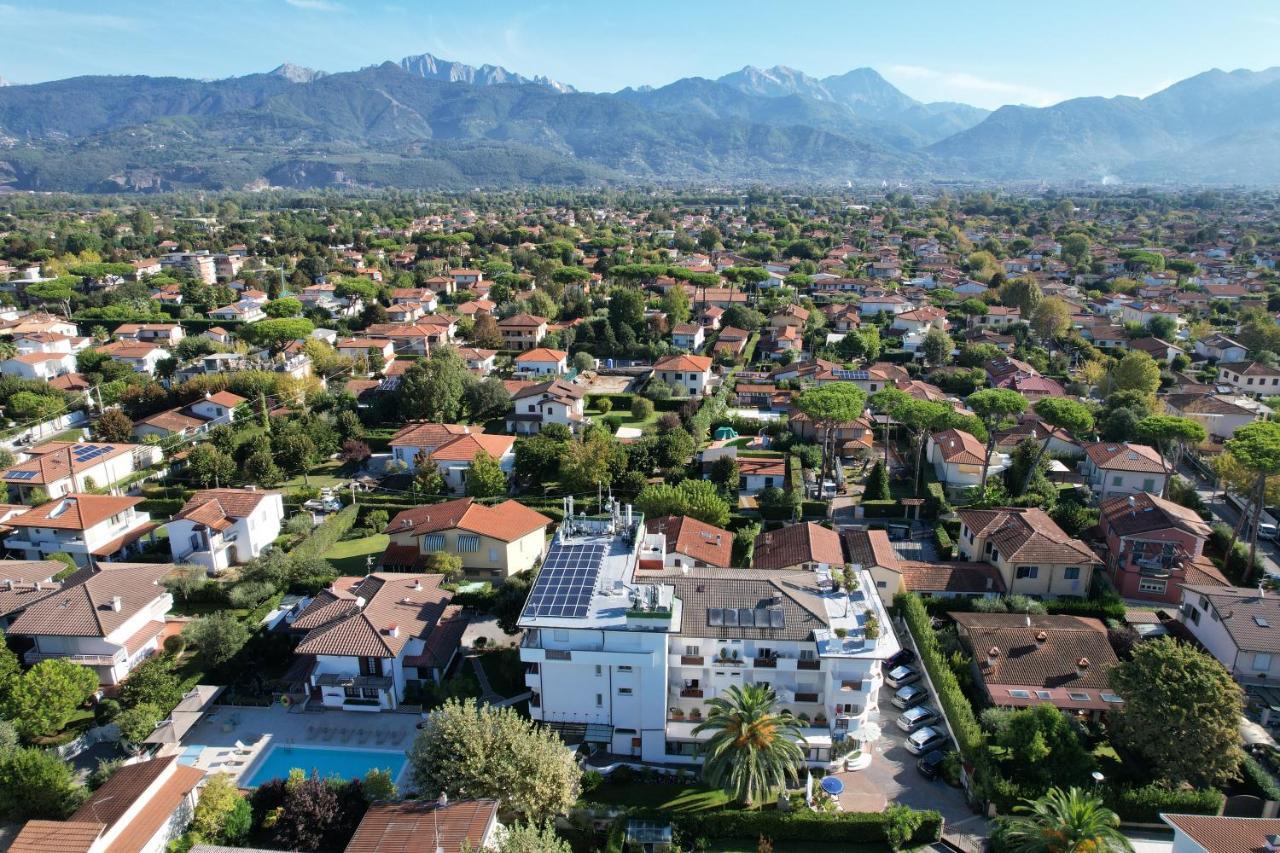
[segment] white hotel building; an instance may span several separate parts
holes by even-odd
[[[699,737],[693,731],[709,711],[707,702],[734,685],[769,683],[785,707],[800,715],[810,764],[821,766],[844,758],[861,746],[861,736],[882,684],[881,662],[901,649],[868,573],[858,570],[860,589],[850,594],[836,591],[827,572],[779,572],[761,570],[663,567],[664,535],[646,533],[642,517],[617,507],[611,517],[575,517],[570,506],[518,622],[525,634],[520,651],[531,696],[530,716],[549,723],[586,725],[586,739],[618,754],[652,762],[696,763]],[[879,638],[867,638],[868,619],[879,621]]]

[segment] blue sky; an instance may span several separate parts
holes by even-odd
[[[525,74],[544,74],[587,90],[602,91],[640,84],[661,85],[684,76],[716,77],[745,65],[789,65],[819,77],[870,65],[908,94],[923,100],[958,100],[990,108],[1006,103],[1046,104],[1078,95],[1145,95],[1210,67],[1259,69],[1280,63],[1280,4],[1271,0],[1117,0],[1056,3],[975,0],[964,4],[939,0],[794,0],[788,3],[720,0],[556,2],[480,0],[447,3],[406,0],[65,0],[0,0],[0,75],[15,83],[30,83],[85,74],[142,74],[216,78],[267,70],[286,60],[335,73],[423,52],[473,64],[494,63]]]

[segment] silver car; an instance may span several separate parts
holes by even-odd
[[[945,733],[929,726],[927,726],[916,731],[907,738],[905,745],[909,752],[916,755],[921,755],[937,749],[944,749],[949,743],[949,738]]]
[[[897,727],[908,734],[912,733],[923,727],[931,724],[940,719],[940,715],[936,709],[927,705],[919,705],[909,709],[897,717],[896,722]]]

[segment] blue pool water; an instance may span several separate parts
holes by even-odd
[[[286,778],[292,768],[300,768],[309,776],[314,771],[322,778],[335,776],[344,779],[361,778],[373,769],[389,770],[393,781],[398,778],[407,761],[406,754],[396,751],[275,745],[255,764],[248,781],[240,780],[241,787],[256,787],[275,778]]]

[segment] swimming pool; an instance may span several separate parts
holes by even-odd
[[[401,751],[273,745],[253,766],[247,781],[241,780],[241,787],[256,787],[275,778],[286,778],[292,769],[299,768],[309,775],[315,772],[322,778],[337,777],[344,779],[362,778],[372,769],[389,770],[393,781],[398,779],[407,762],[406,754]]]

